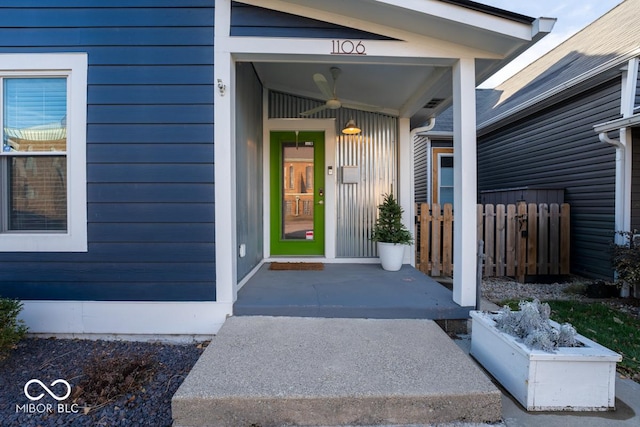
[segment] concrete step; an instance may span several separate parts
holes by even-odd
[[[450,338],[431,320],[343,319],[248,316],[230,318],[212,341],[172,399],[172,410],[175,427],[216,426],[302,426],[389,425],[443,423],[456,421],[477,422],[493,422],[501,419],[501,394],[488,378]]]

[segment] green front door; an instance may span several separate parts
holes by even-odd
[[[284,131],[270,133],[270,211],[271,215],[270,234],[270,251],[272,255],[324,255],[324,132],[303,132]]]

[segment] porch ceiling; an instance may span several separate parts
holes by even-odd
[[[451,69],[426,65],[363,64],[359,63],[318,63],[260,62],[254,64],[261,81],[267,88],[301,96],[322,100],[323,97],[313,80],[313,74],[322,73],[331,84],[330,67],[336,66],[343,70],[337,81],[336,90],[338,98],[344,103],[358,103],[379,106],[384,109],[380,112],[402,116],[405,111],[410,111],[410,117],[416,113],[416,108],[411,104],[418,102],[418,108],[435,99],[448,99],[451,95]],[[422,94],[424,99],[415,100],[416,93]],[[434,112],[434,107],[428,110]]]

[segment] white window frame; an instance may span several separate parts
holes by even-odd
[[[87,109],[87,81],[88,57],[86,53],[37,53],[33,54],[0,54],[0,77],[67,77],[67,150],[66,154],[67,164],[67,231],[62,233],[58,232],[9,231],[0,233],[0,252],[88,252],[87,235],[86,133]]]

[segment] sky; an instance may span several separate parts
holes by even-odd
[[[540,41],[485,82],[479,86],[485,88],[492,88],[501,83],[512,75],[580,30],[623,1],[621,0],[475,0],[481,3],[518,13],[535,18],[544,17],[557,18],[557,21],[551,33],[546,36]]]

